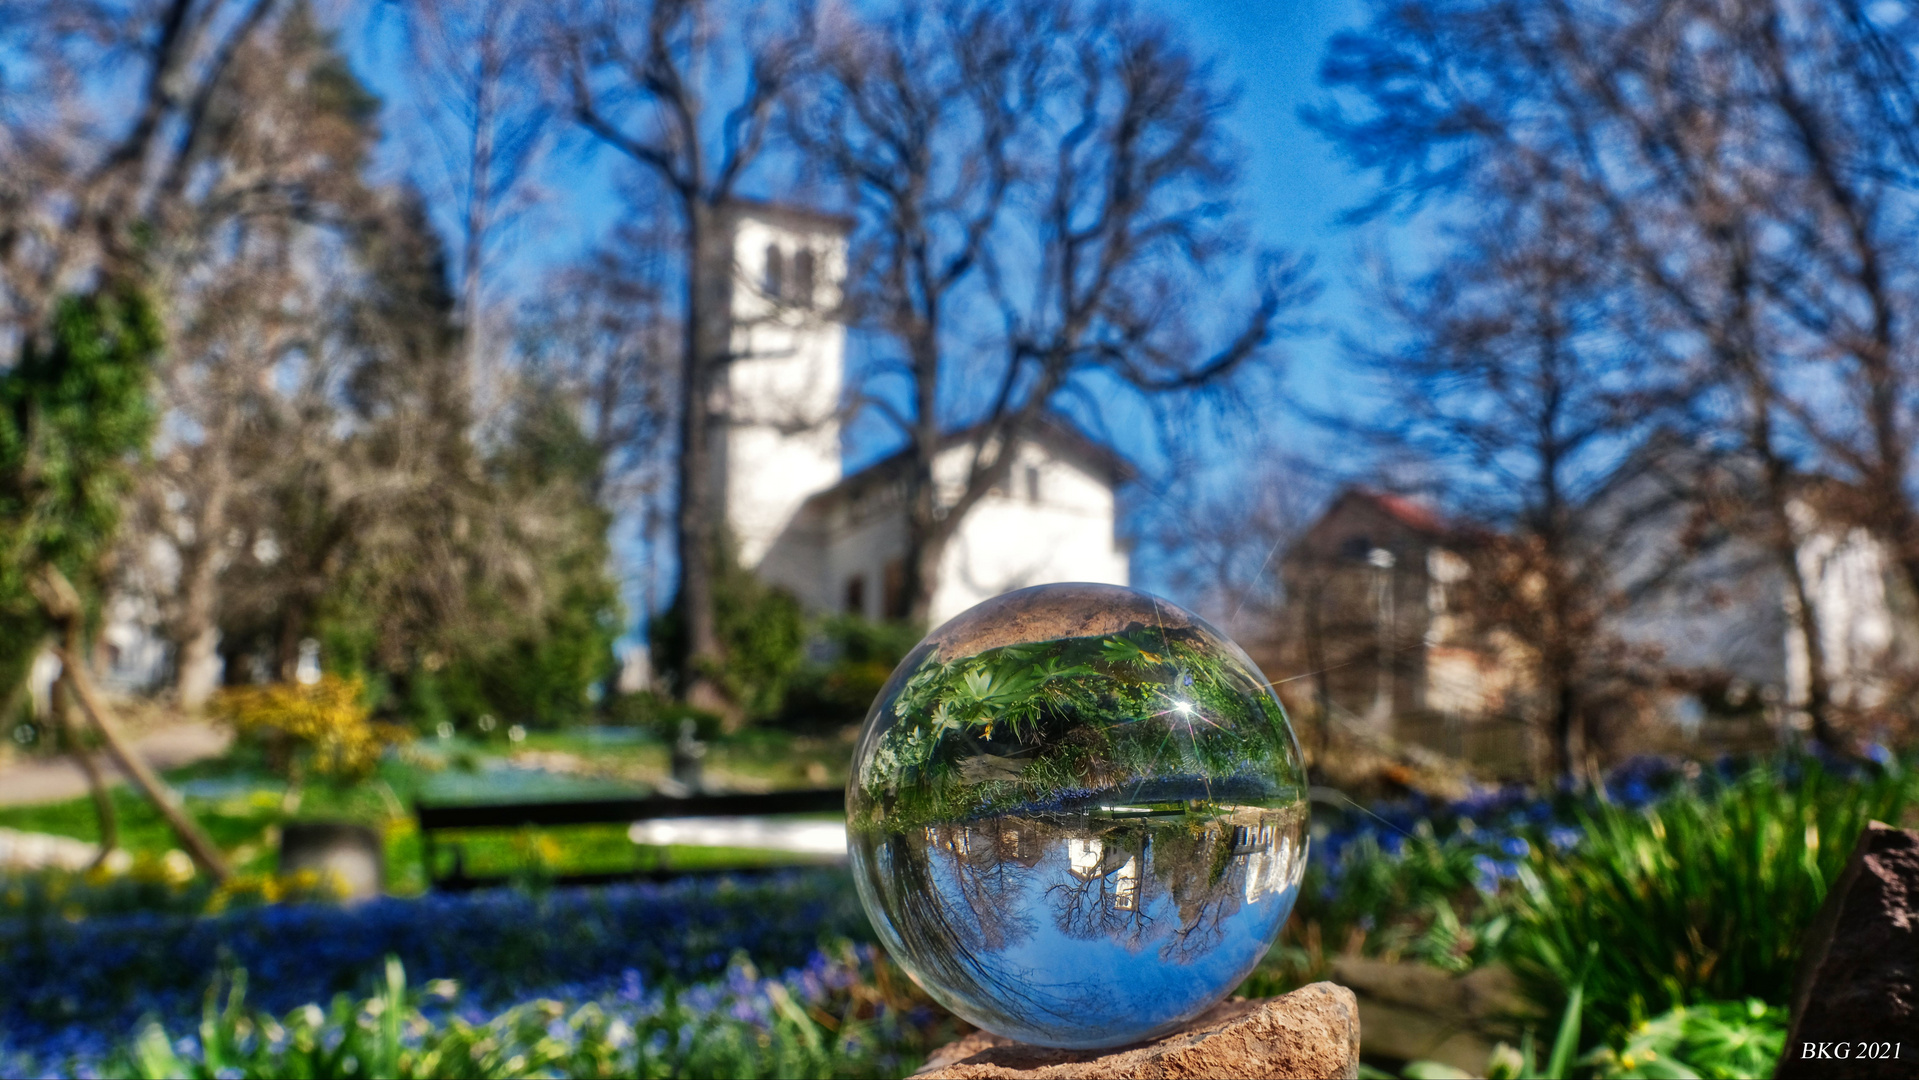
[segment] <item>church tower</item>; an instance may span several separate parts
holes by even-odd
[[[796,526],[796,515],[807,498],[840,482],[842,469],[839,409],[844,376],[845,327],[839,320],[850,220],[794,207],[741,201],[729,208],[733,262],[730,286],[731,359],[722,383],[726,421],[718,455],[725,517],[741,566],[759,570],[782,536]]]

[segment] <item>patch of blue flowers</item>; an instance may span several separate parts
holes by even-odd
[[[462,1006],[482,1013],[539,995],[575,1002],[636,993],[641,983],[699,984],[724,975],[737,953],[771,970],[801,970],[823,942],[871,936],[846,873],[823,868],[750,879],[698,880],[529,893],[505,889],[407,899],[385,898],[350,906],[281,903],[206,917],[140,913],[69,921],[58,917],[0,920],[0,1072],[11,1076],[4,1054],[25,1051],[40,1061],[99,1058],[145,1018],[156,1018],[172,1032],[188,1031],[196,1024],[208,986],[222,970],[247,970],[250,1004],[274,1013],[368,987],[390,954],[419,977],[455,979],[463,988]]]
[[[1409,839],[1430,839],[1471,850],[1479,889],[1489,893],[1517,876],[1534,843],[1544,843],[1557,852],[1571,850],[1583,835],[1574,825],[1577,811],[1599,796],[1598,792],[1576,793],[1569,790],[1546,794],[1520,784],[1480,788],[1464,799],[1448,801],[1417,793],[1363,807],[1348,805],[1326,813],[1316,806],[1313,859],[1330,871],[1320,886],[1328,897],[1337,889],[1343,853],[1363,839],[1388,856],[1400,855]],[[1701,769],[1655,757],[1637,757],[1616,766],[1604,779],[1603,797],[1614,804],[1636,809],[1654,802],[1680,782],[1698,779]],[[1729,781],[1740,775],[1748,765],[1727,757],[1710,770],[1718,779]],[[1842,771],[1847,763],[1839,762],[1827,766]]]

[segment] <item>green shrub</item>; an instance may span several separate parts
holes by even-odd
[[[857,616],[841,614],[825,617],[813,632],[825,644],[830,660],[808,665],[796,678],[782,712],[782,719],[792,723],[840,725],[861,721],[896,666],[917,645],[924,632],[914,623],[899,621],[877,622]]]
[[[1755,771],[1728,783],[1688,788],[1639,810],[1605,804],[1580,814],[1583,840],[1562,854],[1541,843],[1522,867],[1519,886],[1509,897],[1513,922],[1501,951],[1534,1003],[1555,1012],[1584,968],[1588,943],[1599,943],[1586,978],[1589,1020],[1603,1040],[1619,1041],[1649,1016],[1699,1002],[1756,999],[1782,1005],[1790,991],[1800,940],[1869,820],[1896,820],[1912,794],[1908,778],[1895,774],[1850,781],[1805,760]]]
[[[789,592],[767,585],[749,570],[739,567],[729,552],[722,558],[714,584],[714,617],[724,656],[724,664],[710,674],[747,720],[762,720],[779,714],[791,683],[803,662],[804,622],[799,603]],[[688,647],[681,612],[675,606],[654,619],[649,629],[657,670],[664,674],[675,692],[682,692],[691,677],[686,665]]]

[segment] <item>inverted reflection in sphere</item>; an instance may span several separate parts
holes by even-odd
[[[1278,701],[1247,654],[1199,617],[1148,594],[1109,585],[1065,584],[1033,587],[984,602],[931,633],[896,669],[869,712],[856,749],[848,802],[850,852],[861,899],[885,946],[931,995],[971,1023],[1028,1043],[1075,1048],[1116,1046],[1164,1033],[1208,1008],[1236,986],[1265,954],[1293,906],[1306,855],[1305,779],[1298,747]]]

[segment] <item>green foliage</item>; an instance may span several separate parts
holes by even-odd
[[[380,619],[381,584],[350,574],[325,600],[315,627],[327,668],[347,675],[379,670],[381,656],[402,655],[405,664],[381,672],[393,686],[388,704],[429,729],[444,720],[465,727],[488,713],[511,723],[554,727],[582,720],[594,707],[590,691],[610,676],[615,664],[612,647],[622,624],[616,584],[608,574],[610,515],[592,499],[600,452],[581,428],[566,400],[555,391],[537,388],[528,398],[509,435],[485,462],[483,498],[498,531],[470,530],[463,562],[479,562],[489,557],[512,564],[523,588],[509,595],[479,574],[462,583],[464,621],[411,641],[385,640],[400,630]],[[481,549],[484,542],[511,553],[504,560]],[[409,572],[404,565],[379,571],[388,575]]]
[[[694,721],[696,736],[704,740],[721,736],[723,721],[716,714],[671,699],[650,690],[617,695],[606,702],[602,718],[609,725],[639,728],[662,741],[671,741],[679,735],[682,720]]]
[[[1458,838],[1437,840],[1429,823],[1421,822],[1413,837],[1404,839],[1396,856],[1382,852],[1373,834],[1365,834],[1343,848],[1337,866],[1309,866],[1309,878],[1302,888],[1302,896],[1331,895],[1307,908],[1330,942],[1345,943],[1360,933],[1367,953],[1410,956],[1458,973],[1482,963],[1506,924],[1494,920],[1489,926],[1469,929],[1475,917],[1489,914],[1476,888],[1476,861],[1483,847]],[[1322,889],[1328,880],[1337,881],[1336,889]]]
[[[610,515],[594,501],[592,491],[601,462],[599,449],[582,429],[568,401],[548,387],[533,392],[507,443],[489,464],[495,483],[511,503],[542,501],[548,528],[540,535],[522,536],[522,549],[539,561],[542,609],[505,642],[465,641],[443,678],[447,699],[464,720],[489,711],[512,721],[548,725],[578,722],[593,708],[587,692],[610,676],[615,665],[612,646],[622,627],[617,588],[608,572]]]
[[[1584,1059],[1596,1078],[1609,1079],[1682,1080],[1693,1077],[1726,1080],[1770,1076],[1784,1048],[1788,1019],[1786,1009],[1751,997],[1743,1001],[1711,1001],[1677,1008],[1633,1027],[1622,1045],[1602,1048]]]
[[[920,626],[904,621],[879,622],[852,615],[839,614],[824,618],[814,632],[827,645],[832,657],[829,663],[808,665],[796,679],[781,714],[789,722],[840,725],[855,723],[864,718],[891,674],[923,636]]]
[[[152,361],[162,347],[162,326],[145,296],[129,286],[115,291],[61,299],[44,342],[30,337],[17,363],[0,377],[0,678],[6,686],[16,685],[45,629],[27,584],[42,565],[57,567],[91,604],[97,602],[99,563],[113,541],[132,465],[144,451],[156,418],[148,393]]]
[[[893,1016],[874,1021],[857,987],[827,1005],[804,1005],[778,982],[763,983],[772,1016],[759,1026],[719,1009],[697,1009],[670,988],[656,1009],[611,1011],[592,1001],[574,1008],[551,1000],[532,1000],[476,1024],[437,1006],[456,997],[457,987],[443,980],[429,984],[424,993],[410,990],[398,959],[388,957],[383,986],[363,1000],[339,994],[327,1009],[308,1004],[278,1018],[247,1008],[245,971],[235,972],[223,1003],[217,985],[209,988],[198,1033],[201,1053],[183,1057],[157,1022],[145,1025],[122,1054],[117,1074],[141,1079],[286,1078],[293,1080],[504,1078],[539,1076],[674,1078],[867,1077],[893,1075],[912,1064],[916,1032],[904,1031]]]
[[[1911,796],[1911,781],[1899,773],[1850,781],[1807,761],[1795,761],[1778,770],[1756,770],[1730,783],[1684,790],[1640,810],[1602,805],[1580,815],[1584,840],[1563,855],[1540,843],[1521,871],[1521,885],[1510,898],[1513,923],[1501,951],[1534,1002],[1557,1007],[1581,971],[1588,943],[1600,943],[1586,980],[1589,1016],[1604,1040],[1621,1039],[1647,1016],[1704,1001],[1755,998],[1780,1005],[1791,988],[1798,944],[1869,820],[1896,820]]]
[[[718,561],[714,585],[714,623],[726,658],[718,670],[708,673],[749,720],[762,720],[779,714],[803,659],[805,628],[801,606],[790,593],[762,582],[757,575],[741,567],[728,549]],[[676,606],[656,618],[649,630],[657,668],[677,687],[686,687],[691,673],[687,668],[689,650],[682,616]]]

